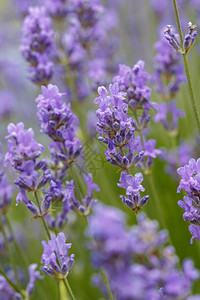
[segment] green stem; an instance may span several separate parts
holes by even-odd
[[[7,225],[10,233],[12,235],[13,241],[14,244],[16,249],[21,256],[22,259],[25,266],[28,266],[29,264],[29,263],[26,256],[25,256],[24,252],[23,252],[18,244],[18,243],[14,235],[14,233],[9,219],[7,215],[4,215],[6,220]]]
[[[171,139],[172,148],[175,150],[175,154],[176,158],[177,167],[180,167],[180,160],[178,155],[178,151],[177,138],[176,136],[172,136]]]
[[[192,104],[193,111],[197,125],[199,134],[200,136],[200,122],[199,117],[197,111],[196,101],[195,99],[193,90],[192,85],[191,78],[190,74],[188,61],[187,54],[183,54],[182,56],[183,56],[184,63],[186,75],[187,76],[188,86],[190,96]]]
[[[8,254],[10,258],[10,262],[12,266],[14,273],[16,282],[19,287],[20,285],[20,284],[17,274],[16,266],[14,260],[14,256],[13,258],[12,252],[10,248],[10,246],[5,230],[4,226],[1,215],[0,217],[0,223],[2,232],[4,239],[4,241],[6,245],[8,252]]]
[[[100,271],[102,277],[105,285],[107,289],[109,297],[109,300],[113,300],[115,299],[111,290],[110,287],[108,279],[104,270],[101,268]]]
[[[46,234],[49,240],[51,239],[51,235],[48,227],[44,216],[43,216],[39,200],[37,193],[38,192],[34,192],[35,197],[37,202],[40,214],[43,225],[45,229]]]
[[[57,299],[60,300],[61,299],[60,290],[60,281],[57,281]]]
[[[76,300],[76,299],[73,293],[69,283],[66,277],[64,280],[63,278],[63,282],[65,286],[69,293],[72,300]]]
[[[186,75],[187,79],[189,92],[191,100],[192,103],[193,111],[197,125],[199,134],[200,134],[200,123],[199,116],[198,116],[196,103],[192,86],[190,73],[189,68],[188,60],[187,58],[187,54],[183,52],[182,54],[183,58]],[[180,38],[181,44],[182,49],[183,47],[183,39],[181,27],[180,21],[177,4],[176,0],[173,0],[174,7],[176,19],[177,24]]]
[[[20,290],[17,286],[17,285],[14,284],[7,276],[2,269],[0,269],[0,273],[6,280],[13,289],[18,293],[23,296],[22,292]]]
[[[160,222],[163,227],[163,228],[167,228],[165,224],[163,213],[162,208],[161,210],[160,200],[159,200],[157,192],[155,187],[153,177],[152,179],[152,174],[148,174],[150,175],[147,175],[147,178],[149,182],[149,185],[151,189],[154,200],[156,203],[156,208],[158,213],[159,219]]]
[[[176,0],[173,0],[174,7],[176,19],[177,24],[180,38],[181,46],[182,48],[183,44],[183,38],[181,26],[180,21],[179,15],[178,8]]]

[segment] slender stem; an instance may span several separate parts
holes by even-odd
[[[174,7],[176,19],[177,24],[180,38],[181,46],[182,48],[183,44],[183,38],[181,26],[180,21],[179,15],[178,8],[176,0],[173,0]]]
[[[172,147],[175,151],[175,154],[176,158],[177,168],[180,167],[180,160],[178,154],[178,148],[176,136],[175,137],[173,136],[172,135],[171,140]]]
[[[149,183],[151,189],[154,200],[156,203],[156,207],[158,212],[159,220],[163,227],[166,228],[167,228],[165,224],[163,213],[163,212],[161,208],[160,201],[158,197],[154,183],[154,181],[152,177],[152,174],[149,174],[147,177],[149,181],[150,185]]]
[[[113,300],[115,299],[111,290],[110,287],[108,279],[104,270],[101,268],[100,271],[102,277],[105,285],[107,289],[109,297],[109,300]]]
[[[182,53],[184,64],[186,75],[188,83],[188,87],[191,100],[192,103],[193,111],[196,121],[198,129],[199,135],[200,133],[200,123],[199,116],[198,116],[196,103],[192,86],[190,73],[189,69],[188,58],[187,60],[187,55],[186,53]],[[173,0],[174,7],[178,29],[181,43],[181,47],[183,48],[183,39],[181,27],[180,21],[177,4],[176,0]]]
[[[51,239],[51,235],[48,227],[44,216],[43,217],[42,212],[39,200],[37,193],[38,192],[34,192],[35,197],[38,205],[39,210],[43,224],[43,225],[45,229],[46,234],[49,240]]]
[[[2,269],[0,269],[0,273],[6,280],[13,289],[18,293],[23,296],[22,292],[20,290],[17,286],[18,285],[16,285],[10,280]]]
[[[164,218],[163,211],[160,204],[160,199],[159,201],[158,195],[156,191],[156,189],[153,178],[152,179],[152,174],[149,174],[148,177],[148,179],[150,183],[150,185],[154,199],[156,203],[156,207],[158,212],[159,218],[159,220],[164,229],[167,229],[167,226]],[[173,245],[170,235],[169,236],[169,241],[171,245]]]
[[[72,300],[76,300],[76,299],[73,293],[69,283],[66,277],[64,280],[63,278],[63,282],[66,288],[69,292],[70,296]]]
[[[61,299],[60,290],[60,281],[57,281],[57,300],[60,300]]]
[[[197,111],[196,101],[195,99],[193,90],[192,85],[191,78],[190,74],[188,61],[187,54],[184,54],[182,55],[183,57],[185,69],[186,74],[188,83],[188,87],[191,100],[193,109],[193,111],[197,125],[199,134],[200,136],[200,122],[199,117]]]
[[[21,256],[22,259],[25,266],[28,266],[29,264],[28,260],[24,253],[21,249],[14,235],[14,233],[9,219],[7,215],[8,214],[4,215],[6,220],[7,225],[11,235],[12,235],[13,241],[14,244],[16,249]]]
[[[20,283],[18,278],[17,273],[16,267],[13,255],[12,254],[12,250],[11,252],[10,246],[5,230],[4,226],[1,215],[0,218],[0,223],[2,232],[4,239],[4,241],[6,245],[10,259],[11,264],[14,272],[16,282],[19,287],[20,285]]]

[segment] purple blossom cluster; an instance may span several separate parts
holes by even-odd
[[[181,272],[178,268],[178,257],[175,255],[173,246],[166,246],[167,236],[167,231],[158,231],[158,225],[156,221],[151,221],[143,214],[139,214],[138,219],[138,225],[132,226],[130,229],[126,228],[124,214],[115,208],[105,206],[98,204],[94,210],[94,215],[90,216],[87,234],[95,239],[96,243],[89,244],[92,252],[92,259],[93,263],[96,268],[103,267],[109,279],[110,287],[116,298],[121,300],[134,299],[159,299],[190,299],[192,282],[197,279],[199,275],[191,260],[185,260]],[[101,279],[97,276],[94,280],[98,286],[101,285],[105,292]]]
[[[37,97],[36,101],[38,110],[37,114],[40,121],[41,131],[47,134],[53,140],[50,144],[50,148],[51,158],[39,160],[40,155],[44,151],[44,147],[37,142],[34,138],[34,133],[31,128],[26,130],[23,123],[13,124],[8,124],[8,151],[5,156],[5,165],[11,164],[18,173],[18,177],[15,183],[18,187],[20,191],[16,197],[17,202],[23,202],[36,218],[45,216],[50,228],[55,231],[63,228],[67,221],[69,211],[76,210],[83,215],[89,214],[91,208],[96,201],[92,196],[94,190],[99,191],[98,186],[92,181],[92,174],[84,175],[84,180],[87,186],[87,193],[85,198],[80,197],[79,188],[75,197],[74,191],[75,189],[73,181],[67,181],[64,187],[64,183],[67,175],[66,172],[76,160],[81,150],[81,144],[78,138],[75,137],[75,127],[78,123],[78,119],[72,112],[69,104],[64,103],[62,99],[63,94],[59,92],[57,87],[49,84],[48,87],[42,87],[42,94]],[[36,205],[31,199],[27,193],[32,192],[36,198]],[[42,190],[41,206],[37,196],[38,190]],[[54,212],[55,207],[57,213],[51,214],[52,208]]]
[[[150,172],[152,164],[152,158],[155,158],[160,152],[160,150],[155,149],[156,141],[151,139],[146,141],[144,130],[147,126],[150,120],[149,109],[155,107],[154,103],[150,102],[151,89],[146,84],[149,75],[144,70],[144,61],[139,61],[131,70],[128,66],[120,65],[119,73],[113,79],[114,83],[109,86],[110,94],[109,96],[105,87],[99,87],[98,92],[100,96],[95,99],[94,103],[99,104],[99,108],[96,112],[99,120],[97,123],[97,129],[101,136],[99,139],[109,146],[107,151],[106,149],[107,160],[116,166],[123,170],[128,170],[136,164],[140,166],[146,173]],[[133,114],[133,118],[129,116],[130,110]],[[138,135],[135,139],[134,131],[138,133]],[[138,154],[133,155],[134,151]],[[140,117],[138,114],[140,111]]]
[[[53,141],[50,145],[50,149],[55,149],[56,153],[56,158],[60,161],[67,166],[74,162],[80,153],[82,147],[79,139],[75,137],[75,126],[78,125],[78,120],[76,116],[72,113],[69,102],[67,105],[62,99],[63,94],[59,92],[57,86],[49,84],[48,87],[42,86],[42,94],[36,98],[37,106],[37,115],[40,122],[41,131],[48,135]]]
[[[158,103],[157,112],[154,118],[154,122],[161,122],[163,126],[167,131],[170,136],[176,136],[178,132],[178,124],[179,118],[184,116],[184,112],[182,110],[178,109],[176,104],[173,100],[180,88],[180,84],[185,82],[185,77],[183,73],[183,67],[180,61],[180,55],[169,45],[163,36],[155,45],[157,53],[154,58],[154,73],[151,79],[155,89],[161,96],[162,103]]]
[[[116,42],[109,38],[109,33],[113,31],[117,22],[117,14],[109,10],[109,14],[104,9],[99,0],[91,1],[78,0],[69,2],[68,15],[68,29],[64,34],[61,42],[65,51],[63,58],[66,62],[67,68],[70,74],[67,74],[67,84],[72,91],[72,95],[82,102],[92,91],[96,90],[98,85],[107,82],[106,76],[113,73],[116,69],[114,56],[116,47]],[[72,75],[74,83],[71,84],[68,79]]]
[[[73,2],[72,0],[45,0],[45,6],[49,13],[51,17],[57,20],[61,20],[67,16],[67,14],[72,10],[70,9]]]
[[[165,169],[167,173],[173,177],[176,181],[179,181],[179,177],[177,174],[177,170],[179,167],[180,166],[182,167],[189,162],[189,160],[191,157],[191,153],[194,153],[195,144],[190,141],[190,143],[186,142],[181,142],[177,149],[169,149],[171,150],[162,149],[162,153],[161,158],[166,162],[166,166]]]
[[[22,298],[22,296],[11,287],[6,279],[1,275],[0,276],[0,295],[1,299],[6,300],[14,299],[19,300],[23,299]],[[29,276],[29,280],[26,286],[26,288],[24,292],[25,293],[27,297],[31,297],[34,291],[35,281],[38,279],[42,279],[42,277],[39,271],[35,270],[37,269],[37,264],[30,264],[28,268]],[[14,281],[14,274],[13,270],[9,270],[7,273],[8,278],[13,281]]]
[[[127,197],[123,196],[120,196],[124,204],[130,208],[137,213],[141,208],[142,207],[147,203],[149,196],[147,195],[141,198],[140,193],[140,191],[144,191],[145,190],[143,186],[141,184],[143,180],[143,175],[140,173],[136,173],[134,177],[131,175],[127,175],[127,171],[121,173],[120,181],[120,185],[118,182],[118,186],[122,188],[126,189],[126,193]]]
[[[158,110],[154,117],[154,122],[161,122],[164,128],[168,131],[169,135],[174,136],[178,135],[177,134],[178,122],[180,117],[184,117],[184,115],[185,115],[183,110],[178,109],[175,101],[170,101],[172,102],[168,102],[160,103],[158,107]]]
[[[10,123],[8,126],[8,134],[6,138],[8,139],[8,150],[5,156],[4,162],[6,167],[10,164],[18,173],[18,177],[15,183],[18,187],[20,191],[16,197],[17,202],[23,202],[27,207],[36,217],[40,215],[40,213],[36,205],[32,201],[28,199],[26,192],[31,192],[36,193],[40,189],[47,184],[51,177],[50,171],[46,167],[46,166],[42,161],[38,162],[37,160],[45,148],[34,139],[34,132],[30,127],[27,131],[24,127],[24,124],[21,122],[16,124]],[[42,174],[40,176],[39,170],[42,170]]]
[[[57,237],[53,234],[51,235],[51,239],[47,242],[42,240],[42,244],[44,249],[41,259],[41,263],[45,264],[44,265],[41,269],[46,274],[50,276],[54,277],[58,279],[62,279],[66,278],[70,271],[73,265],[74,261],[74,253],[69,256],[68,255],[68,249],[72,247],[70,243],[66,244],[66,238],[63,232],[60,232],[57,236]]]
[[[179,53],[183,54],[187,54],[190,49],[194,43],[195,41],[196,35],[197,37],[196,25],[194,25],[190,22],[188,23],[188,27],[189,29],[188,34],[185,35],[183,42],[183,47],[181,44],[179,35],[175,33],[174,32],[171,25],[167,25],[167,29],[164,32],[165,37],[171,46]]]
[[[54,33],[51,26],[51,20],[48,15],[45,7],[30,7],[29,10],[29,14],[25,17],[23,27],[23,32],[22,43],[20,48],[22,55],[26,61],[30,64],[28,71],[30,73],[29,77],[34,83],[39,85],[43,84],[47,84],[51,78],[53,74],[53,64],[51,60],[51,52],[53,47],[53,43]]]
[[[92,207],[96,204],[97,201],[98,200],[92,197],[93,191],[93,190],[100,191],[100,190],[97,184],[94,183],[92,179],[92,174],[88,173],[90,174],[86,175],[84,173],[84,182],[86,183],[87,187],[87,193],[85,197],[85,198],[78,200],[74,193],[75,188],[74,185],[73,180],[70,182],[66,182],[66,184],[68,188],[68,196],[71,203],[70,208],[77,211],[80,215],[82,215],[87,216],[90,212]]]
[[[194,238],[196,238],[200,241],[200,226],[199,228],[200,222],[200,179],[199,181],[200,173],[200,159],[196,160],[194,159],[190,159],[188,164],[185,165],[177,170],[178,173],[181,177],[180,183],[177,190],[180,194],[181,189],[183,189],[188,195],[189,196],[184,196],[183,201],[178,201],[178,205],[185,210],[184,215],[183,213],[183,218],[185,221],[189,221],[192,225],[188,227],[190,231],[193,235],[191,242],[192,243]]]
[[[151,79],[155,89],[159,94],[161,94],[164,100],[169,100],[173,98],[176,93],[180,88],[180,84],[185,82],[185,77],[183,73],[183,67],[181,63],[181,58],[179,54],[171,47],[164,37],[162,37],[155,43],[154,48],[157,52],[154,58],[154,73]]]
[[[0,212],[4,215],[7,211],[10,205],[12,200],[13,190],[14,190],[13,186],[9,184],[7,176],[5,174],[3,167],[3,154],[1,151],[2,146],[0,142]]]
[[[108,145],[108,148],[105,153],[108,157],[106,159],[116,166],[123,170],[128,170],[135,165],[144,153],[142,151],[134,156],[133,152],[135,149],[135,144],[133,120],[127,113],[128,109],[128,105],[124,101],[126,94],[125,92],[120,92],[118,83],[115,83],[109,86],[110,95],[108,95],[108,92],[104,86],[98,88],[98,92],[100,96],[95,99],[94,103],[99,104],[99,108],[96,112],[98,119],[97,125],[97,129],[100,134],[99,140]],[[123,152],[126,150],[127,154]]]

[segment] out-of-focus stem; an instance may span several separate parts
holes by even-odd
[[[166,227],[164,219],[163,212],[161,208],[160,201],[158,197],[157,192],[155,187],[153,177],[152,179],[152,174],[148,174],[150,175],[147,175],[147,178],[149,182],[149,185],[151,189],[152,193],[156,206],[158,214],[158,218],[160,222],[163,227],[163,228],[167,228]]]
[[[20,289],[10,280],[2,269],[0,269],[0,273],[6,280],[13,289],[18,293],[23,296],[23,295]]]
[[[114,300],[115,299],[111,290],[110,287],[108,279],[104,270],[101,268],[100,271],[102,277],[105,285],[107,289],[109,297],[110,300]]]
[[[8,253],[10,260],[14,273],[16,282],[19,287],[20,285],[20,283],[18,278],[17,273],[16,267],[14,259],[12,252],[10,248],[10,246],[5,230],[4,226],[1,215],[0,217],[0,224],[2,232],[4,239],[4,241],[6,245],[6,247],[8,251]]]
[[[188,61],[187,54],[184,54],[182,55],[183,57],[185,69],[186,74],[188,83],[188,87],[191,100],[193,109],[193,111],[197,125],[199,134],[200,136],[200,122],[199,117],[197,111],[196,101],[195,99],[193,90],[192,85],[191,78],[190,74]]]
[[[12,235],[13,242],[15,246],[16,249],[21,256],[22,259],[25,266],[29,266],[27,265],[29,264],[27,258],[23,252],[18,244],[18,243],[14,235],[14,231],[13,230],[9,219],[7,215],[5,215],[6,222],[11,235]]]

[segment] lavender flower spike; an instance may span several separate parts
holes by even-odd
[[[140,191],[144,191],[145,190],[143,186],[141,184],[143,180],[143,176],[142,173],[136,173],[134,177],[131,175],[127,175],[127,173],[126,171],[121,173],[120,181],[120,185],[118,182],[118,186],[126,189],[126,195],[128,195],[128,198],[124,196],[121,195],[120,197],[125,205],[132,209],[132,210],[136,212],[141,209],[141,207],[145,205],[146,204],[149,197],[148,195],[147,195],[142,198],[140,196]]]
[[[184,196],[184,201],[178,201],[178,205],[186,211],[183,215],[183,218],[186,222],[188,219],[192,225],[189,226],[189,229],[193,236],[191,240],[191,244],[193,240],[196,237],[199,241],[200,239],[200,231],[198,227],[199,227],[200,223],[200,160],[199,158],[196,162],[195,159],[190,159],[188,164],[183,167],[182,167],[177,170],[178,174],[182,177],[180,184],[177,190],[179,193],[182,188],[186,193],[187,193],[189,197]]]
[[[42,243],[44,250],[42,256],[41,261],[44,265],[44,267],[42,267],[42,271],[48,275],[58,279],[62,279],[66,278],[70,271],[73,265],[74,259],[74,254],[68,256],[68,249],[71,248],[71,244],[66,244],[66,238],[64,234],[65,233],[60,232],[57,237],[53,234],[51,234],[51,240],[48,241],[50,242],[42,241]]]
[[[42,279],[42,276],[41,276],[39,271],[36,271],[37,265],[38,264],[32,264],[28,266],[29,274],[29,281],[27,285],[26,290],[27,295],[31,296],[33,293],[35,283],[36,279]]]
[[[35,83],[40,85],[43,84],[47,84],[51,78],[53,74],[53,64],[50,58],[53,46],[53,41],[54,33],[51,27],[51,20],[48,15],[45,7],[30,7],[28,16],[25,18],[23,26],[23,33],[22,44],[20,49],[23,56],[30,64],[29,71],[30,75],[29,78]]]
[[[186,54],[194,43],[196,35],[197,35],[197,31],[193,31],[196,27],[196,25],[193,25],[190,21],[188,24],[189,31],[188,34],[185,35],[183,43],[183,49],[180,40],[180,38],[178,34],[173,33],[172,27],[171,25],[167,25],[167,29],[164,32],[165,37],[174,49],[178,52],[182,54]]]
[[[193,235],[190,241],[191,245],[193,242],[194,238],[196,238],[199,242],[200,240],[200,226],[196,225],[193,225],[193,224],[189,226],[189,230],[192,235]]]

